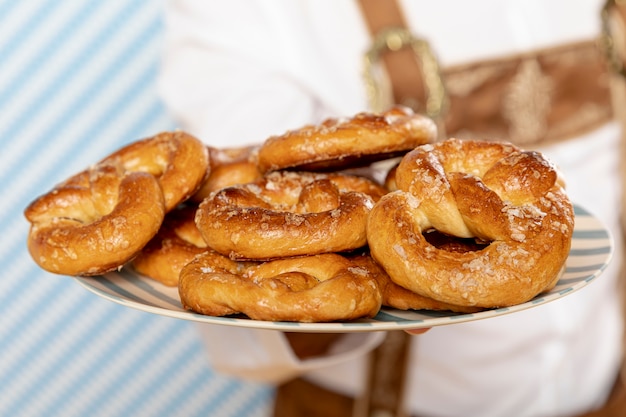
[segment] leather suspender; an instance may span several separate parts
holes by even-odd
[[[407,415],[403,407],[406,374],[412,336],[402,331],[388,332],[383,343],[368,356],[368,375],[366,388],[360,397],[356,399],[352,417],[389,416],[399,417]],[[421,103],[426,103],[426,92],[422,77],[423,69],[414,52],[409,48],[401,47],[388,41],[386,47],[391,53],[383,53],[381,57],[385,65],[389,79],[394,103],[407,105],[416,111],[427,112]],[[373,36],[391,28],[407,28],[399,6],[395,0],[359,0],[359,4],[370,32]]]
[[[622,212],[626,209],[626,193],[624,189],[626,182],[626,5],[622,2],[615,0],[607,0],[602,11],[603,35],[601,40],[611,69],[610,77],[612,98],[616,120],[621,124],[621,132],[620,167],[622,179]],[[621,283],[622,311],[626,320],[626,265],[622,262]],[[626,394],[622,393],[619,397],[613,398],[614,402],[608,402],[611,409],[623,411],[623,407],[626,402]],[[626,382],[626,351],[623,351],[620,374],[618,378],[623,386]],[[626,222],[622,214],[622,227],[621,234],[626,241]],[[626,333],[622,338],[626,350]]]
[[[386,46],[394,53],[386,53],[382,55],[392,91],[393,99],[395,103],[407,105],[417,111],[425,101],[425,92],[421,75],[422,71],[421,63],[416,58],[415,54],[409,48],[394,49],[400,47],[392,44]],[[359,4],[369,30],[373,37],[385,30],[391,28],[406,28],[407,26],[400,8],[396,0],[359,0]]]
[[[354,402],[353,417],[404,417],[409,416],[404,408],[404,396],[406,388],[406,378],[410,364],[409,360],[411,343],[415,343],[414,338],[403,331],[392,331],[387,333],[384,342],[368,356],[368,374],[366,387],[362,394]]]

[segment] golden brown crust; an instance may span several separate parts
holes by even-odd
[[[438,144],[419,147],[405,156],[397,169],[396,182],[399,190],[385,195],[374,207],[368,221],[368,240],[372,255],[383,267],[394,282],[421,295],[451,304],[490,308],[520,304],[555,286],[569,253],[574,223],[573,208],[563,189],[558,170],[537,152],[525,152],[509,144],[451,139]],[[489,243],[484,249],[462,253],[438,249],[426,241],[423,232],[432,228],[449,235],[466,238],[474,237]]]
[[[274,172],[253,183],[225,188],[215,193],[201,203],[196,216],[196,223],[209,247],[234,259],[251,259],[260,260],[352,250],[364,246],[366,242],[365,226],[368,214],[373,204],[386,191],[368,179],[335,174]],[[363,192],[372,192],[373,197]]]
[[[482,310],[481,308],[455,305],[446,303],[422,296],[411,291],[393,282],[384,269],[372,258],[370,254],[360,254],[347,258],[354,263],[354,264],[367,270],[372,277],[376,280],[380,290],[382,298],[382,305],[402,310],[420,310],[443,311],[450,311],[462,313],[474,313]]]
[[[28,248],[33,259],[45,270],[59,274],[88,276],[101,274],[118,268],[134,257],[157,232],[164,217],[164,201],[160,186],[154,176],[141,172],[125,172],[114,165],[99,165],[73,177],[37,199],[26,208],[24,214],[31,224],[28,239]]]
[[[522,303],[557,284],[569,252],[575,217],[558,170],[539,153],[524,151],[508,143],[450,140],[435,144],[435,124],[401,107],[380,115],[362,113],[349,120],[332,120],[269,139],[259,148],[214,149],[183,132],[165,132],[124,147],[35,200],[24,212],[31,225],[27,245],[34,260],[47,271],[70,275],[99,275],[132,262],[138,272],[170,286],[178,285],[184,306],[199,313],[213,315],[245,314],[254,319],[313,322],[343,320],[374,316],[382,304],[399,309],[422,309],[467,312]],[[470,239],[475,245],[433,241],[434,234]],[[405,155],[396,167],[389,158],[374,167],[368,163],[400,153]],[[347,258],[338,254],[369,248],[372,254]],[[380,182],[347,173],[365,172]],[[188,198],[201,205],[180,206]],[[324,173],[298,171],[294,168],[328,171]]]
[[[187,199],[197,191],[204,181],[210,170],[207,148],[200,140],[182,131],[161,132],[152,137],[136,141],[125,146],[106,157],[100,163],[114,163],[121,164],[125,170],[147,172],[158,178],[165,198],[166,211],[170,211],[179,204]]]
[[[396,182],[396,178],[395,178],[398,165],[396,164],[388,170],[385,177],[384,184],[385,188],[389,191],[394,191],[398,189]]]
[[[372,317],[379,311],[381,299],[376,281],[363,269],[356,266],[338,254],[327,254],[278,260],[255,264],[236,262],[216,253],[206,252],[184,267],[180,275],[179,290],[182,303],[185,308],[205,315],[220,316],[242,313],[254,320],[312,322],[325,322]]]
[[[346,168],[354,166],[366,165],[379,160],[386,159],[403,154],[417,146],[435,141],[437,136],[437,128],[433,121],[426,117],[412,112],[409,108],[395,107],[382,114],[360,113],[349,119],[328,119],[318,125],[308,125],[296,130],[289,131],[282,135],[268,138],[259,149],[258,158],[259,169],[263,172],[285,169],[295,169],[315,171]]]
[[[169,286],[177,286],[181,269],[195,257],[206,250],[206,245],[196,226],[194,221],[196,206],[179,206],[167,214],[156,236],[146,245],[132,262],[134,269],[139,273]]]
[[[207,197],[213,192],[230,186],[252,182],[258,179],[262,176],[256,161],[258,146],[249,146],[237,148],[219,148],[209,147],[210,173],[198,191],[190,199],[195,202],[200,202]]]

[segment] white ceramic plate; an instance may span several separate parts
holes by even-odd
[[[245,318],[217,317],[206,316],[187,311],[182,308],[176,287],[168,287],[137,273],[130,268],[96,277],[75,277],[76,281],[84,287],[97,295],[122,305],[143,311],[170,317],[200,322],[232,326],[287,331],[314,332],[365,332],[374,331],[423,328],[477,320],[509,314],[544,304],[566,296],[582,288],[598,277],[610,262],[613,252],[612,237],[606,228],[588,212],[579,206],[575,206],[576,219],[571,250],[566,265],[565,272],[553,290],[538,296],[528,302],[511,307],[489,310],[471,314],[464,314],[447,312],[405,311],[384,307],[375,318],[348,322],[318,323],[301,323],[258,321]]]

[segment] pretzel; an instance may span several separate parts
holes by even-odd
[[[133,267],[138,273],[151,278],[168,286],[177,286],[179,279],[180,270],[196,256],[206,250],[206,245],[196,226],[194,221],[196,206],[191,205],[177,207],[167,214],[156,236],[146,245],[132,262]]]
[[[342,256],[335,254],[326,254],[277,260],[259,264],[237,262],[213,252],[205,252],[183,268],[180,275],[179,292],[183,307],[201,314],[213,316],[223,316],[242,313],[254,320],[307,322],[326,322],[376,316],[380,308],[381,299],[377,284],[364,269],[359,268]]]
[[[105,164],[96,166],[72,177],[32,202],[25,210],[24,215],[31,224],[27,241],[29,252],[36,263],[45,270],[57,274],[90,276],[102,274],[120,267],[135,256],[141,249],[157,232],[164,218],[164,198],[157,180],[153,175],[142,172],[125,172],[119,165]]]
[[[398,165],[396,165],[392,167],[387,171],[383,184],[388,191],[396,191],[397,189],[396,179],[395,178]]]
[[[170,211],[180,203],[186,200],[197,191],[210,171],[208,151],[205,145],[196,138],[182,131],[175,131],[171,132],[163,132],[152,137],[136,141],[125,146],[106,157],[100,163],[119,163],[128,171],[141,171],[150,173],[158,178],[164,194],[166,211]]]
[[[294,169],[312,171],[329,170],[357,166],[364,166],[376,161],[387,159],[403,154],[419,145],[433,142],[437,136],[437,127],[431,119],[415,113],[407,107],[395,107],[381,114],[377,114],[362,112],[349,119],[340,119],[330,118],[317,125],[308,125],[296,130],[289,131],[282,135],[268,138],[261,146],[258,153],[259,170],[264,173],[271,171],[285,169]]]
[[[365,227],[368,214],[375,201],[387,192],[383,187],[365,178],[336,174],[281,172],[273,172],[252,183],[224,188],[211,195],[200,204],[196,216],[196,224],[208,246],[214,250],[235,259],[265,260],[283,257],[347,251],[366,245]]]
[[[220,148],[208,147],[209,152],[210,172],[207,178],[199,189],[191,198],[191,200],[198,203],[215,191],[229,186],[248,183],[257,180],[262,176],[258,168],[256,160],[257,146],[249,146],[238,148]]]
[[[524,151],[510,144],[481,141],[465,141],[450,139],[437,144],[421,146],[410,152],[400,162],[395,177],[398,190],[383,196],[370,213],[367,236],[372,256],[386,271],[395,283],[421,295],[455,305],[489,308],[514,305],[528,301],[541,292],[551,289],[559,279],[569,253],[574,223],[573,208],[564,191],[564,185],[556,167],[537,152]],[[423,233],[432,229],[451,236],[474,239],[483,245],[483,249],[464,252],[451,251],[429,244]]]
[[[393,282],[384,269],[372,258],[370,254],[357,254],[348,258],[351,261],[356,265],[366,270],[376,281],[379,287],[382,298],[382,305],[402,310],[451,311],[461,313],[474,313],[482,310],[482,308],[467,306],[460,306],[446,303],[422,296],[407,289]]]

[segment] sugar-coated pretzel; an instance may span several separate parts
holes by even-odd
[[[362,112],[351,118],[330,118],[318,124],[308,125],[298,129],[289,131],[282,135],[268,138],[261,146],[258,153],[258,164],[261,172],[285,169],[293,169],[317,171],[367,165],[375,161],[386,159],[403,154],[419,145],[433,142],[437,137],[437,129],[435,123],[429,118],[415,113],[408,107],[394,107],[383,113],[377,114]]]
[[[177,286],[179,278],[180,270],[196,256],[206,250],[206,245],[195,224],[194,218],[197,207],[193,205],[181,205],[166,214],[164,221],[156,236],[146,245],[132,262],[134,269],[141,274],[169,286]]]
[[[121,267],[135,256],[141,249],[158,231],[165,214],[163,194],[157,180],[153,175],[143,172],[128,172],[117,165],[106,164],[93,167],[71,178],[35,200],[26,208],[24,214],[31,224],[28,237],[28,249],[35,262],[44,269],[57,274],[90,276],[102,274]]]
[[[526,151],[506,143],[450,139],[437,144],[421,146],[410,152],[402,159],[395,175],[398,190],[385,195],[372,210],[368,222],[368,240],[372,255],[397,284],[421,295],[451,304],[489,308],[513,305],[528,301],[541,292],[551,289],[557,282],[569,253],[574,223],[573,207],[567,198],[558,169],[539,153]],[[426,240],[424,232],[432,229],[461,238],[473,238],[484,245],[482,249],[465,252],[451,251],[435,247]]]
[[[384,188],[365,178],[336,174],[281,172],[273,172],[252,183],[224,188],[211,195],[200,204],[196,216],[196,224],[208,246],[214,250],[235,259],[264,260],[284,257],[346,251],[366,245],[365,227],[368,214],[374,202],[387,192]]]
[[[233,261],[226,257],[213,252],[206,252],[185,266],[181,272],[179,284],[179,294],[184,308],[206,315],[221,316],[242,313],[254,320],[308,322],[327,322],[372,317],[378,313],[381,305],[381,296],[376,282],[366,270],[357,266],[338,254],[328,254],[284,259],[252,264]]]
[[[186,200],[197,191],[204,181],[210,170],[207,147],[198,139],[183,131],[161,132],[154,136],[133,142],[125,146],[106,157],[100,163],[119,163],[128,171],[137,171],[148,172],[158,178],[164,194],[166,211],[170,211],[180,203]]]

